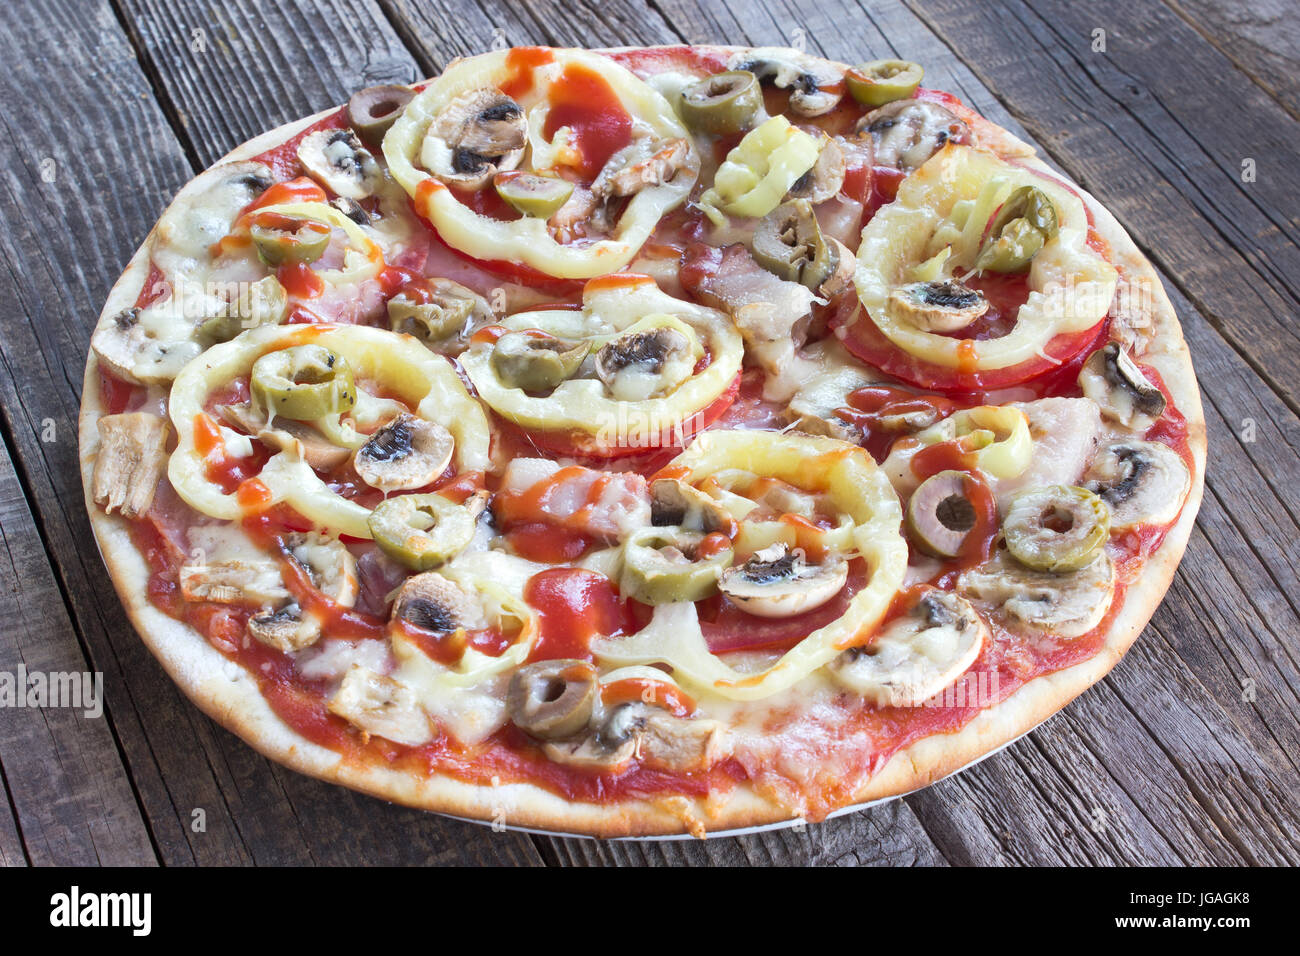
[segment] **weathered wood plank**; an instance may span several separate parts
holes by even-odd
[[[1231,60],[1233,64],[1269,93],[1294,116],[1300,117],[1300,20],[1290,0],[1165,0],[1168,4],[1208,41]]]
[[[31,862],[46,865],[140,864],[155,859],[144,819],[106,719],[102,696],[95,707],[95,684],[48,563],[36,525],[11,462],[0,445],[0,675],[7,689],[0,701],[0,759],[6,791]],[[11,844],[12,827],[0,826],[0,859],[22,861],[24,852]],[[76,682],[76,708],[62,695],[75,686],[63,677]],[[47,695],[60,686],[59,699]]]

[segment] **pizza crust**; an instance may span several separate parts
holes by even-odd
[[[706,800],[679,796],[605,804],[574,802],[528,782],[483,786],[443,776],[419,779],[381,766],[355,763],[302,737],[273,712],[252,677],[213,648],[199,632],[157,610],[147,599],[148,566],[129,538],[127,521],[98,509],[91,497],[91,478],[98,445],[97,421],[104,414],[94,353],[88,355],[79,423],[80,457],[87,510],[103,559],[134,628],[170,676],[202,711],[265,756],[299,772],[404,805],[508,827],[604,837],[704,834],[795,821],[789,810],[766,799],[745,783],[737,787],[722,806],[710,807]],[[856,805],[916,791],[1001,748],[1036,727],[1106,674],[1124,655],[1164,597],[1187,544],[1202,496],[1206,447],[1204,416],[1190,355],[1173,308],[1153,268],[1111,214],[1080,188],[1124,281],[1151,292],[1150,331],[1132,327],[1141,360],[1159,370],[1187,424],[1193,463],[1191,489],[1180,515],[1126,594],[1101,650],[1089,660],[1027,682],[998,706],[983,711],[959,732],[929,736],[901,750],[853,796]],[[133,305],[148,275],[150,233],[111,290],[100,318]],[[285,142],[334,110],[327,110],[261,134],[227,154],[218,164],[250,158]],[[989,123],[1008,155],[1027,157],[1032,150],[1009,133]],[[177,196],[199,187],[210,170],[196,176]],[[1059,175],[1034,157],[1019,160],[1054,175]],[[731,53],[742,47],[716,47]]]

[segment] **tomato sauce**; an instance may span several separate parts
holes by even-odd
[[[597,72],[582,64],[570,63],[549,89],[550,108],[542,131],[546,140],[552,140],[559,129],[566,127],[570,130],[569,141],[577,150],[581,158],[578,171],[589,180],[594,180],[613,154],[632,142],[632,121],[610,84]]]
[[[622,602],[613,581],[601,574],[578,568],[552,568],[537,573],[529,580],[524,593],[525,601],[538,612],[541,624],[540,637],[528,660],[533,661],[567,658],[594,660],[588,644],[597,636],[615,636],[637,632],[649,616],[638,614],[639,605],[633,601]]]

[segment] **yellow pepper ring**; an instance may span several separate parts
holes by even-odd
[[[447,427],[455,441],[455,463],[459,471],[485,471],[489,465],[489,425],[481,406],[469,395],[452,365],[443,357],[430,352],[410,336],[363,326],[294,325],[260,327],[211,348],[182,368],[174,381],[169,400],[170,415],[179,441],[168,465],[168,477],[178,494],[193,508],[211,517],[229,521],[240,520],[247,512],[237,493],[226,493],[207,477],[207,461],[195,446],[196,423],[205,414],[204,405],[211,392],[248,374],[262,355],[301,345],[317,345],[346,358],[357,378],[377,380],[421,417]],[[331,490],[306,462],[283,451],[272,456],[256,479],[267,491],[259,502],[260,508],[284,502],[311,521],[352,537],[370,539],[369,510]]]
[[[348,284],[377,276],[384,269],[384,260],[381,248],[370,237],[361,226],[333,207],[320,202],[296,202],[272,205],[259,210],[257,215],[278,214],[291,218],[303,219],[338,228],[345,233],[354,248],[345,253],[344,268],[335,270],[323,270],[318,273],[325,281],[337,284]],[[355,253],[360,253],[364,261],[359,265],[349,265],[349,261],[355,261]]]
[[[973,453],[977,469],[997,478],[1012,478],[1022,473],[1029,464],[1032,451],[1032,443],[1027,418],[1021,410],[1007,406],[980,406],[957,412],[933,426],[917,434],[916,438],[928,446],[942,441],[961,440],[964,452]]]
[[[617,666],[660,663],[670,665],[675,676],[708,693],[736,700],[757,700],[784,690],[822,666],[879,623],[904,580],[909,551],[901,533],[902,510],[889,480],[863,449],[831,438],[753,430],[704,432],[671,466],[685,470],[681,480],[694,484],[726,469],[740,468],[827,495],[830,502],[853,521],[852,545],[868,568],[868,584],[854,594],[844,615],[808,635],[768,669],[749,674],[734,670],[708,649],[692,604],[661,605],[651,623],[632,636],[594,640],[592,649],[602,663]]]
[[[776,209],[793,184],[816,164],[821,150],[812,136],[792,126],[784,116],[774,116],[748,133],[730,152],[715,174],[714,185],[701,196],[699,206],[715,224],[722,225],[726,221],[719,211],[738,216],[760,218]]]

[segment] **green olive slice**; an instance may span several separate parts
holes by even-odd
[[[663,527],[651,526],[635,531],[624,543],[620,593],[646,604],[654,605],[700,600],[717,592],[719,577],[732,563],[735,554],[728,539],[719,534],[709,535],[672,526]]]
[[[260,213],[255,216],[250,226],[250,235],[260,259],[268,266],[274,268],[287,263],[310,263],[320,258],[328,246],[333,232],[328,224],[309,219],[300,219],[276,213]]]
[[[250,388],[253,398],[270,417],[278,416],[299,421],[308,421],[347,411],[356,404],[356,393],[353,374],[345,358],[319,345],[300,345],[265,354],[253,364],[250,376]]]
[[[476,517],[472,509],[455,503],[437,493],[402,495],[388,498],[375,507],[368,519],[368,525],[376,545],[387,555],[411,570],[426,571],[440,566],[462,551],[473,539]]]
[[[1042,191],[1030,186],[1022,186],[1015,189],[993,216],[975,263],[976,269],[1005,273],[1023,272],[1028,269],[1033,258],[1048,240],[1057,234],[1059,227],[1058,217],[1054,205]]]
[[[372,143],[378,143],[396,120],[414,96],[413,91],[402,85],[381,85],[360,90],[353,94],[347,105],[347,117],[350,126],[365,139]]]
[[[938,473],[925,480],[913,493],[907,507],[906,516],[907,527],[914,542],[923,551],[938,558],[954,558],[960,554],[968,536],[978,522],[978,511],[971,499],[969,483],[974,480],[968,473],[955,470],[946,470]]]
[[[247,285],[241,283],[241,292],[225,304],[225,308],[199,325],[199,337],[204,343],[213,344],[228,341],[246,330],[264,325],[278,325],[284,318],[287,307],[287,292],[275,276],[268,276]]]
[[[493,178],[493,186],[502,199],[523,215],[539,218],[548,218],[567,202],[574,190],[574,185],[560,178],[516,171],[498,172]]]
[[[865,106],[876,107],[911,96],[922,81],[924,73],[922,66],[916,62],[893,59],[881,59],[864,63],[847,71],[845,78],[849,93],[855,101]]]
[[[586,342],[571,344],[537,330],[506,332],[494,345],[490,360],[493,371],[506,386],[521,389],[527,392],[544,392],[553,389],[576,373],[589,351],[590,345]]]
[[[1002,530],[1007,547],[1013,557],[1022,564],[1035,570],[1060,573],[1078,570],[1090,564],[1098,555],[1109,534],[1110,509],[1099,496],[1086,489],[1075,486],[1056,485],[1022,491],[1010,503],[1003,521]]]
[[[752,240],[752,252],[755,259],[762,267],[783,279],[797,282],[815,291],[836,272],[839,264],[839,254],[836,246],[823,237],[811,203],[805,199],[795,199],[778,206],[759,223]]]
[[[491,323],[495,317],[490,304],[475,291],[453,280],[442,278],[424,278],[411,281],[386,304],[390,328],[394,331],[413,335],[427,344],[433,345]]]
[[[762,107],[763,101],[760,83],[753,72],[739,70],[715,74],[686,87],[681,93],[680,112],[683,120],[693,131],[711,134],[733,134],[749,128]]]

